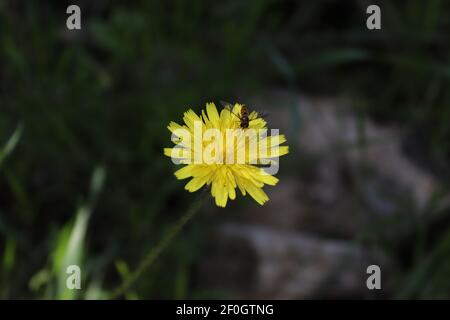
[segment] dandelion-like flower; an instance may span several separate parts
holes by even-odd
[[[226,206],[228,199],[235,200],[237,187],[244,197],[247,193],[261,205],[270,199],[262,189],[265,184],[273,186],[277,184],[278,180],[274,175],[278,169],[278,158],[288,153],[288,146],[279,146],[286,141],[285,135],[279,135],[277,130],[271,130],[271,136],[267,135],[266,121],[253,110],[248,116],[248,126],[242,127],[240,115],[243,105],[237,104],[222,109],[219,113],[214,103],[207,103],[206,110],[199,115],[190,109],[184,113],[183,119],[185,124],[181,125],[171,121],[167,128],[172,132],[172,141],[177,145],[173,148],[164,148],[164,154],[171,157],[174,162],[186,165],[174,173],[178,179],[192,178],[184,188],[190,192],[194,192],[206,185],[211,187],[211,192],[217,206],[222,207]]]

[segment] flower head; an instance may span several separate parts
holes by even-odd
[[[225,207],[228,199],[235,200],[237,187],[244,197],[247,193],[262,205],[269,199],[262,187],[266,184],[274,186],[279,181],[274,175],[278,169],[278,158],[288,153],[288,146],[279,146],[286,141],[285,135],[279,135],[277,130],[271,130],[271,136],[267,135],[266,121],[253,110],[248,116],[248,127],[242,125],[241,111],[244,105],[238,104],[223,109],[219,113],[214,103],[207,103],[205,111],[198,115],[190,109],[184,113],[184,126],[171,121],[168,128],[172,133],[172,141],[177,145],[173,148],[164,148],[164,154],[171,157],[174,162],[186,165],[174,173],[178,179],[193,178],[186,184],[185,189],[191,192],[195,192],[204,186],[211,186],[211,192],[217,206]]]

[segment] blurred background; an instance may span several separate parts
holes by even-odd
[[[278,128],[287,136],[290,154],[281,159],[278,186],[264,188],[272,199],[262,208],[250,198],[239,196],[224,209],[216,208],[209,198],[203,208],[121,298],[132,299],[173,298],[277,298],[435,299],[450,298],[450,207],[449,203],[450,149],[450,7],[445,0],[374,1],[356,0],[285,1],[261,0],[213,2],[204,0],[180,1],[138,1],[126,4],[122,1],[0,1],[0,299],[106,299],[128,279],[148,251],[152,249],[199,196],[183,190],[186,181],[177,181],[172,172],[178,169],[161,151],[171,145],[168,121],[181,122],[183,111],[190,107],[199,112],[210,101],[245,102],[250,108],[269,112],[269,127]],[[372,3],[381,6],[382,31],[366,29],[366,7]],[[78,264],[82,272],[82,290],[66,290],[67,264]],[[82,14],[82,30],[66,30],[67,5],[79,4]],[[366,289],[367,269],[372,263],[381,266],[381,290]]]

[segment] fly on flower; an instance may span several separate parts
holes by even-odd
[[[249,111],[246,105],[242,105],[240,112],[240,116],[232,111],[233,106],[229,103],[224,101],[220,101],[225,110],[228,110],[231,114],[235,115],[238,120],[239,118],[240,124],[241,129],[245,129],[249,127],[249,123],[250,119],[249,115]],[[255,111],[254,116],[255,114],[257,118],[258,117],[264,118],[267,116],[260,113],[259,114]]]
[[[248,113],[247,107],[237,103],[224,108],[219,113],[214,103],[207,103],[206,108],[198,115],[190,109],[184,113],[184,124],[180,125],[171,121],[168,128],[172,133],[172,141],[176,146],[172,148],[164,148],[164,154],[171,157],[174,163],[186,165],[174,173],[178,179],[192,178],[184,188],[192,193],[205,186],[211,186],[211,192],[217,206],[225,207],[228,199],[235,200],[237,187],[244,196],[248,194],[262,205],[269,199],[263,188],[265,184],[275,186],[279,180],[273,175],[278,172],[279,157],[288,153],[288,146],[281,146],[286,140],[285,135],[280,135],[278,129],[272,129],[268,136],[267,122],[254,111]],[[236,118],[236,114],[242,116]]]

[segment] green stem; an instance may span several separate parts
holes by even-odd
[[[150,249],[150,250],[142,260],[136,269],[123,283],[123,284],[113,291],[110,298],[115,299],[119,297],[128,291],[134,284],[139,277],[147,270],[166,247],[170,244],[173,239],[183,228],[191,219],[195,214],[199,212],[205,198],[206,197],[202,196],[197,200],[193,204],[183,216],[181,216],[177,223],[170,229],[156,246]]]

